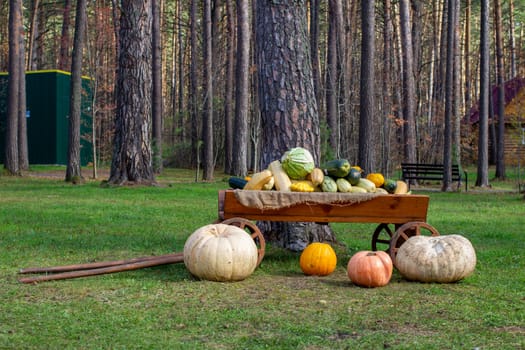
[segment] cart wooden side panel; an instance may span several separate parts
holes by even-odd
[[[402,224],[413,221],[426,222],[429,197],[422,195],[391,195],[379,196],[370,200],[350,205],[312,204],[301,204],[275,210],[262,210],[244,206],[237,200],[233,190],[220,190],[219,195],[219,219],[223,220],[236,217],[241,217],[249,220],[272,221],[311,222],[325,223],[330,222],[379,223]]]

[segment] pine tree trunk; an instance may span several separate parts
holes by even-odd
[[[366,173],[376,172],[374,140],[375,97],[375,84],[374,86],[375,74],[374,60],[375,54],[375,1],[371,0],[361,2],[362,20],[361,76],[360,85],[360,106],[359,129],[359,147],[358,164]]]
[[[119,45],[119,70],[117,76],[117,109],[115,123],[114,148],[109,183],[119,185],[125,184],[129,182],[134,183],[151,184],[155,182],[152,164],[151,139],[151,98],[152,94],[151,39],[151,0],[121,0],[122,13],[120,22]]]
[[[480,23],[481,27],[480,34],[480,80],[479,123],[478,148],[478,158],[477,171],[476,186],[483,187],[489,187],[488,174],[488,123],[490,91],[489,68],[489,44],[490,40],[489,31],[489,0],[481,0],[481,16]]]
[[[21,175],[19,163],[18,138],[19,98],[20,81],[21,73],[20,60],[18,56],[20,52],[20,28],[22,21],[21,14],[22,0],[10,0],[9,5],[9,57],[8,68],[7,115],[6,132],[5,130],[4,167],[9,175]]]
[[[495,0],[494,3],[496,40],[496,73],[498,90],[497,137],[496,171],[495,174],[495,178],[502,180],[506,178],[505,169],[505,164],[504,160],[505,152],[505,90],[504,85],[505,79],[503,49],[503,37],[501,0]]]
[[[161,173],[163,168],[162,161],[162,124],[163,119],[162,116],[163,112],[162,103],[162,59],[161,38],[160,17],[161,19],[160,0],[151,0],[152,6],[152,82],[152,138],[153,160],[153,168],[155,173]]]
[[[227,60],[225,78],[226,79],[225,86],[224,111],[224,141],[225,145],[224,172],[227,174],[236,174],[232,171],[233,151],[233,131],[234,109],[234,102],[233,98],[234,92],[235,51],[235,14],[233,2],[235,0],[226,0],[227,35],[226,50]]]
[[[237,61],[235,77],[235,111],[234,126],[235,134],[233,148],[234,148],[232,169],[234,174],[239,176],[243,176],[247,174],[248,145],[249,109],[249,105],[250,75],[249,71],[250,57],[250,39],[251,27],[249,2],[242,0],[237,0]]]
[[[212,65],[213,61],[212,48],[212,11],[211,0],[204,0],[203,27],[203,39],[204,51],[203,49],[204,76],[203,87],[204,93],[203,112],[202,116],[203,122],[202,128],[203,154],[203,181],[210,181],[213,179],[214,169],[214,161],[213,152],[214,148],[213,127],[213,73]]]
[[[71,19],[70,21],[71,7],[71,0],[64,0],[63,16],[62,29],[60,39],[60,49],[58,61],[58,69],[66,71],[70,71],[70,62],[68,57],[69,53],[69,45],[70,37],[69,35]],[[77,26],[75,23],[75,27]]]
[[[327,124],[329,131],[328,144],[330,147],[332,158],[339,158],[339,148],[340,144],[339,139],[340,126],[338,102],[338,73],[337,34],[337,23],[335,14],[336,0],[329,0],[329,14],[327,54],[326,55],[326,81],[325,85],[326,95],[326,112]]]
[[[445,87],[445,124],[443,158],[444,169],[443,174],[442,191],[451,191],[452,173],[452,124],[453,102],[453,96],[454,62],[454,45],[455,7],[453,3],[455,0],[448,0],[447,13],[447,41]]]
[[[408,0],[400,0],[400,23],[403,60],[403,116],[405,121],[404,126],[404,149],[405,161],[411,163],[416,163],[416,136],[415,113],[415,92],[414,69],[413,59],[412,55],[413,51]]]
[[[266,168],[270,162],[280,158],[284,152],[291,148],[300,146],[309,150],[318,163],[320,152],[320,134],[319,119],[314,90],[306,20],[305,1],[290,0],[282,1],[278,4],[264,0],[257,0],[256,19],[256,51],[258,63],[260,109],[262,118],[262,147],[261,168]],[[266,223],[258,223],[266,237],[278,245],[296,251],[302,251],[310,241],[333,241],[335,238],[329,226],[312,223]]]
[[[29,169],[28,141],[27,136],[27,126],[26,107],[27,103],[25,61],[25,46],[23,22],[20,22],[19,51],[20,49],[19,58],[20,62],[19,63],[20,70],[19,71],[20,76],[19,81],[19,98],[18,121],[18,151],[19,167],[22,172]],[[20,16],[23,18],[23,11]]]
[[[74,40],[72,57],[71,72],[70,104],[68,138],[68,157],[65,180],[75,183],[82,181],[80,151],[80,130],[81,110],[82,88],[82,56],[85,37],[85,31],[87,18],[86,9],[86,0],[79,0],[77,3]]]

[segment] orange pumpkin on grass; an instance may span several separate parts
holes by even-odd
[[[360,251],[353,255],[349,261],[347,268],[347,275],[354,284],[364,287],[379,287],[387,285],[391,279],[393,268],[393,264],[389,255],[383,251]]]
[[[335,252],[329,244],[325,243],[316,242],[308,245],[303,251],[300,257],[300,266],[303,272],[307,275],[312,275],[325,276],[331,274],[335,270],[337,262],[337,257]]]

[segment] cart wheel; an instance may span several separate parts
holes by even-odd
[[[390,242],[390,247],[389,252],[394,265],[395,265],[395,260],[399,247],[410,237],[424,234],[432,236],[439,236],[439,232],[432,226],[424,222],[409,222],[404,224],[397,229]]]
[[[375,251],[379,250],[378,248],[378,244],[382,244],[386,245],[386,249],[383,249],[388,252],[392,236],[393,236],[395,231],[395,226],[392,224],[382,223],[377,226],[372,236],[372,250]]]
[[[257,266],[259,266],[264,256],[265,252],[265,240],[261,232],[257,226],[253,222],[243,218],[236,217],[234,218],[227,219],[221,222],[222,224],[233,225],[238,227],[246,231],[254,240],[257,246],[258,252],[258,257]]]

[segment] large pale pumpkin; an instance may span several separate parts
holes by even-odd
[[[395,265],[398,270],[406,279],[424,282],[438,282],[442,283],[455,282],[464,278],[473,273],[476,265],[476,253],[470,241],[461,235],[426,236],[420,235],[411,237],[401,245],[397,252]]]
[[[184,248],[184,262],[189,271],[195,276],[201,279],[216,281],[236,281],[245,279],[252,274],[257,265],[258,254],[257,247],[251,236],[242,229],[236,226],[221,224],[211,224],[202,227],[197,230],[186,240]]]
[[[335,270],[337,262],[337,257],[335,252],[331,246],[326,243],[315,242],[308,245],[301,254],[300,259],[300,266],[303,272],[307,275],[325,276],[331,274]]]
[[[360,251],[353,255],[349,261],[347,267],[347,275],[354,284],[365,287],[380,287],[388,284],[392,276],[393,266],[390,256],[385,251]]]

